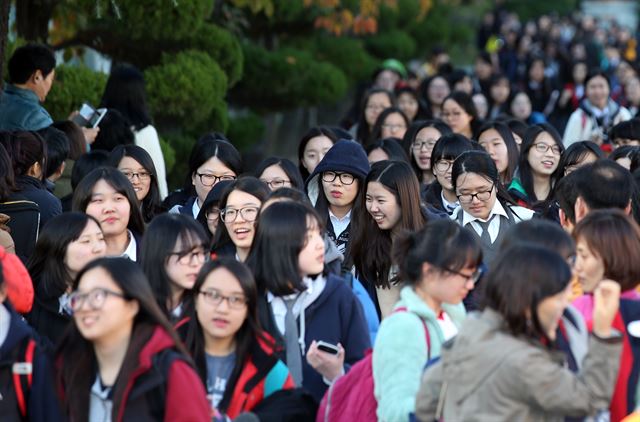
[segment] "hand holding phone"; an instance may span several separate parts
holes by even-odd
[[[100,122],[107,112],[107,108],[101,108],[97,110],[87,103],[83,103],[79,111],[72,119],[77,124],[82,127],[89,128],[96,128]]]
[[[322,341],[318,341],[317,344],[318,349],[324,352],[329,353],[333,355],[337,355],[339,353],[339,349],[338,346],[332,344],[327,342]]]
[[[344,365],[345,351],[341,344],[335,345],[327,342],[314,340],[310,346],[306,355],[307,362],[329,382],[331,382],[344,373]]]

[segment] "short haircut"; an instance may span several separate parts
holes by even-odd
[[[525,243],[535,244],[556,252],[566,259],[575,255],[575,245],[573,240],[570,235],[557,224],[551,221],[542,219],[533,219],[524,221],[510,227],[500,245],[501,250],[505,250],[516,244]]]
[[[584,240],[591,252],[601,258],[604,264],[604,276],[619,283],[622,291],[635,288],[640,280],[640,267],[638,263],[640,259],[640,229],[636,223],[621,210],[609,209],[605,210],[598,210],[591,212],[577,224],[573,232],[573,236],[576,241]]]
[[[78,185],[85,176],[95,169],[104,166],[108,165],[109,157],[108,153],[106,151],[97,150],[91,151],[81,156],[74,164],[71,175],[71,184],[72,190],[75,190]]]
[[[86,140],[82,131],[81,127],[71,120],[66,120],[62,121],[56,121],[51,126],[65,133],[69,141],[70,150],[68,158],[75,161],[79,159],[81,156],[87,152],[87,147]]]
[[[610,129],[608,138],[612,143],[617,144],[616,139],[623,139],[636,140],[640,141],[640,119],[636,118],[621,122],[615,125]]]
[[[575,216],[575,204],[578,196],[575,188],[577,175],[573,172],[559,180],[554,190],[554,196],[558,206],[564,213],[568,221],[569,221],[574,225],[576,221]]]
[[[604,159],[591,164],[586,165],[579,168],[575,171],[576,177],[575,188],[577,192],[577,196],[582,198],[590,210],[609,208],[615,208],[624,209],[628,206],[631,199],[635,182],[630,172],[612,160]]]
[[[51,126],[39,131],[40,134],[45,140],[47,159],[46,166],[44,170],[44,177],[47,178],[51,177],[60,167],[68,157],[70,152],[70,143],[65,133]]]
[[[27,44],[27,45],[17,48],[9,60],[8,66],[9,82],[13,84],[25,84],[36,71],[40,70],[43,76],[46,77],[55,69],[56,63],[55,57],[51,49],[42,44]]]

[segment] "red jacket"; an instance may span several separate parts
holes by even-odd
[[[273,347],[266,342],[258,338],[249,359],[245,363],[239,376],[234,385],[233,392],[225,413],[231,418],[237,417],[240,413],[250,411],[264,399],[266,395],[276,391],[296,388],[286,365],[276,357]],[[228,392],[224,393],[223,404],[228,398]],[[266,333],[263,334],[269,338]]]
[[[209,421],[211,417],[211,408],[206,398],[206,392],[196,372],[191,366],[181,359],[175,359],[170,366],[166,383],[165,410],[164,421],[180,421],[185,422],[194,421]],[[140,420],[143,415],[129,414],[129,396],[132,396],[138,386],[138,380],[153,368],[152,357],[163,350],[175,347],[174,341],[161,327],[157,327],[147,343],[140,352],[139,359],[139,365],[130,378],[125,390],[123,399],[117,413],[116,421],[131,420]]]

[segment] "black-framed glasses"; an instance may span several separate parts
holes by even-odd
[[[84,293],[77,291],[72,292],[69,296],[67,301],[66,310],[70,313],[78,312],[83,306],[86,301],[92,310],[100,310],[104,305],[108,296],[112,296],[124,299],[127,297],[122,293],[104,288],[95,288],[88,292]]]
[[[247,302],[245,297],[241,295],[236,295],[226,296],[222,294],[216,289],[208,289],[197,292],[203,296],[205,301],[210,304],[214,306],[219,306],[225,299],[230,309],[241,309],[245,307]]]
[[[209,210],[210,211],[205,212],[205,218],[209,221],[216,221],[219,219],[221,211],[218,207],[214,207]]]
[[[221,211],[220,216],[223,222],[228,223],[234,222],[237,218],[240,214],[244,220],[248,222],[252,222],[256,220],[258,216],[260,208],[256,206],[249,206],[238,209],[232,208],[226,208]]]
[[[351,185],[354,181],[356,177],[349,173],[338,172],[328,171],[322,173],[322,181],[329,183],[334,182],[338,178],[341,183],[345,185]]]
[[[456,195],[460,202],[466,204],[473,202],[473,199],[476,198],[481,201],[484,202],[490,199],[493,190],[495,186],[493,184],[489,190],[477,192],[472,194],[458,194]]]
[[[131,181],[136,177],[141,181],[146,181],[150,180],[151,176],[151,173],[146,171],[138,172],[125,171],[121,171],[124,176]]]
[[[223,175],[219,176],[211,174],[205,173],[196,173],[196,177],[197,175],[200,180],[201,184],[208,187],[215,185],[219,181],[231,181],[236,179],[236,176],[232,175]]]
[[[207,261],[208,255],[203,247],[196,249],[192,249],[184,251],[174,252],[169,254],[169,257],[176,256],[179,263],[184,265],[188,265],[195,261],[196,263],[201,264]]]
[[[435,145],[437,141],[436,139],[418,140],[416,139],[412,144],[412,149],[416,151],[419,151],[423,149],[423,148],[427,150],[432,149]]]
[[[557,145],[548,145],[544,143],[534,143],[533,146],[537,152],[542,153],[546,153],[550,148],[552,152],[552,153],[556,155],[561,155],[562,151],[562,149]]]
[[[479,281],[483,274],[483,272],[480,268],[476,269],[473,273],[469,274],[467,274],[447,268],[442,268],[446,271],[450,273],[458,275],[465,278],[467,280],[471,280],[474,285]]]
[[[436,164],[436,170],[441,173],[443,173],[449,170],[452,166],[454,162],[453,160],[439,160]]]
[[[289,180],[276,178],[269,181],[264,179],[259,179],[268,186],[272,190],[281,188],[288,184],[290,185],[291,181]]]

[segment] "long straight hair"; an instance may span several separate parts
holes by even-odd
[[[559,147],[562,155],[565,149],[560,136],[554,127],[546,123],[540,123],[529,127],[526,131],[522,141],[519,164],[518,170],[518,174],[521,184],[527,195],[533,203],[548,200],[553,197],[553,181],[557,179],[557,176],[561,170],[560,167],[560,157],[558,161],[558,166],[554,173],[549,178],[550,190],[547,198],[537,198],[534,188],[532,169],[528,159],[529,152],[539,135],[545,132],[551,136],[555,143]]]
[[[109,161],[112,166],[117,168],[121,160],[125,157],[130,157],[141,165],[150,175],[150,186],[149,191],[142,201],[141,208],[142,215],[145,223],[149,223],[155,215],[162,212],[157,173],[155,166],[151,157],[147,151],[136,145],[120,145],[113,149],[110,155]]]
[[[73,280],[64,262],[69,244],[77,240],[88,225],[89,221],[94,221],[100,227],[99,222],[92,216],[79,212],[67,212],[53,218],[44,226],[36,243],[34,252],[30,257],[26,265],[33,280],[38,282],[37,288],[42,288],[47,298],[59,298],[71,285]]]
[[[274,203],[265,209],[260,215],[256,229],[256,233],[251,250],[247,259],[247,264],[253,271],[259,291],[263,295],[267,290],[277,296],[283,296],[304,291],[306,288],[302,281],[303,278],[300,274],[298,257],[305,245],[307,232],[309,227],[309,219],[313,220],[322,231],[323,225],[316,211],[307,205],[290,201]]]
[[[488,130],[493,129],[497,132],[505,144],[507,150],[508,160],[508,164],[506,170],[500,174],[501,181],[506,185],[510,182],[518,166],[519,154],[520,154],[512,132],[506,124],[496,121],[488,121],[478,131],[477,139],[482,133]]]
[[[139,310],[134,319],[130,339],[123,363],[113,387],[113,396],[112,419],[117,420],[117,413],[125,396],[125,390],[131,377],[139,367],[139,355],[157,328],[161,328],[174,342],[173,348],[182,353],[184,361],[191,362],[188,353],[175,333],[173,328],[156,302],[148,282],[141,268],[135,263],[126,258],[100,258],[89,263],[76,277],[73,286],[77,290],[80,281],[85,274],[93,269],[100,268],[106,271],[115,284],[122,290],[125,300],[135,300],[139,305]],[[95,375],[99,369],[92,342],[83,337],[74,322],[69,326],[56,351],[56,356],[61,365],[57,374],[57,382],[64,394],[64,410],[71,420],[88,420],[91,386],[95,380]]]
[[[349,243],[347,253],[353,260],[357,274],[362,275],[369,283],[373,283],[378,287],[389,287],[391,282],[396,280],[389,280],[389,271],[391,267],[391,249],[392,245],[391,230],[380,230],[371,216],[366,210],[366,195],[364,195],[359,205],[362,211],[357,216],[358,222],[354,229],[353,239]],[[376,182],[380,183],[395,196],[397,203],[401,210],[401,216],[398,229],[402,230],[415,231],[421,229],[427,221],[420,202],[420,189],[418,180],[408,164],[401,161],[380,161],[372,165],[371,170],[365,181],[365,193],[369,182]]]
[[[208,253],[208,239],[202,226],[189,216],[178,214],[162,214],[154,219],[148,227],[142,242],[141,253],[141,266],[149,281],[152,290],[159,306],[164,311],[166,316],[170,318],[171,312],[167,305],[171,295],[171,286],[173,282],[167,273],[166,264],[175,247],[176,243],[180,240],[184,251],[200,246]],[[183,295],[183,301],[187,299],[189,295]]]
[[[207,381],[207,373],[204,330],[198,319],[195,304],[202,288],[207,278],[213,271],[222,268],[230,272],[239,283],[246,301],[247,315],[239,330],[234,334],[235,348],[234,352],[236,357],[234,367],[227,383],[224,395],[218,406],[220,411],[225,412],[228,407],[240,375],[254,351],[259,350],[258,342],[261,341],[273,346],[273,341],[266,337],[260,327],[257,309],[257,299],[258,295],[255,280],[249,268],[244,264],[229,257],[222,258],[206,263],[201,270],[191,293],[193,297],[189,302],[186,314],[189,318],[186,331],[185,345],[193,358],[199,375],[205,386]]]

